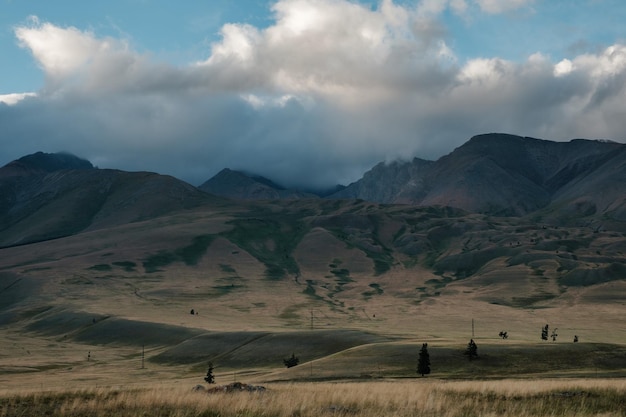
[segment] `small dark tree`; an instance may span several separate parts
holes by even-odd
[[[549,331],[549,327],[547,323],[542,329],[541,335],[541,339],[544,340],[548,340]]]
[[[579,341],[578,338],[577,334],[576,336],[575,334],[573,342],[576,343]]]
[[[499,336],[503,339],[507,339],[508,337],[508,332],[504,331],[501,331],[499,334]]]
[[[551,335],[552,341],[556,341],[556,339],[558,335],[556,332],[557,328],[556,328],[552,331]]]
[[[427,347],[427,343],[423,343],[422,347],[419,352],[417,368],[417,373],[423,376],[431,373],[429,354]]]
[[[214,368],[212,362],[209,362],[208,366],[208,370],[206,375],[204,379],[208,384],[214,384],[215,382],[214,376],[213,373]]]
[[[478,357],[477,350],[477,346],[475,342],[471,339],[464,353],[464,354],[468,356],[470,361]]]
[[[284,359],[283,362],[286,367],[289,368],[296,366],[299,364],[299,358],[294,355],[296,354],[292,353],[292,356],[288,359]]]

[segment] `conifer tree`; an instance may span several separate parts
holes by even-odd
[[[477,346],[475,342],[471,339],[464,353],[464,354],[468,356],[470,361],[478,357],[477,350]]]
[[[430,374],[431,370],[430,365],[429,353],[427,347],[427,343],[423,343],[422,347],[419,352],[417,369],[417,373],[423,377],[425,375]]]
[[[548,340],[549,331],[549,327],[547,323],[542,329],[541,338],[543,340]]]
[[[212,362],[209,362],[208,366],[208,370],[206,375],[204,379],[208,384],[214,384],[215,382],[214,376],[213,373],[214,368]]]

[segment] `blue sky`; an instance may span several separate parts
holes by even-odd
[[[354,181],[378,161],[419,157],[436,160],[476,134],[498,131],[557,140],[576,138],[605,138],[622,142],[626,136],[626,4],[619,0],[393,0],[371,1],[331,0],[224,0],[175,2],[160,0],[113,0],[98,2],[30,0],[0,0],[0,125],[0,164],[35,151],[70,151],[103,167],[162,172],[198,184],[225,167],[247,170],[289,185],[323,186]]]

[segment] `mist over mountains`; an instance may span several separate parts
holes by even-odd
[[[436,161],[429,161],[417,158],[410,161],[381,162],[363,175],[362,179],[324,197],[334,199],[361,199],[366,201],[389,204],[407,204],[419,206],[448,206],[478,213],[506,216],[523,216],[541,209],[557,210],[572,216],[583,216],[595,214],[607,214],[616,219],[626,220],[626,146],[620,143],[579,139],[568,142],[556,142],[504,134],[487,134],[476,136],[449,154]],[[296,190],[289,190],[241,173],[230,171],[228,176],[223,171],[199,187],[205,191],[230,198],[245,199],[301,198],[311,197]]]
[[[474,213],[503,216],[522,216],[540,212],[544,216],[571,219],[599,216],[619,221],[626,220],[626,145],[607,141],[575,140],[568,142],[556,142],[504,134],[477,135],[449,154],[436,161],[428,161],[417,158],[404,162],[380,163],[364,174],[361,179],[347,186],[315,193],[305,190],[287,189],[266,178],[231,170],[226,168],[197,188],[175,178],[147,172],[131,172],[94,168],[90,162],[68,154],[46,154],[39,152],[13,161],[0,169],[0,245],[12,245],[70,235],[82,231],[139,221],[182,210],[222,201],[217,196],[233,200],[356,199],[377,203],[451,207]]]

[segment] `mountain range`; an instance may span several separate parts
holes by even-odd
[[[90,162],[68,154],[45,154],[40,152],[23,157],[0,168],[0,247],[67,236],[79,232],[139,221],[182,210],[225,201],[221,197],[233,200],[325,199],[357,199],[376,203],[451,207],[469,212],[500,216],[522,216],[533,214],[574,221],[591,216],[600,216],[611,221],[626,221],[626,145],[608,141],[578,140],[555,142],[504,134],[486,134],[473,137],[463,145],[436,161],[418,159],[380,163],[364,174],[361,179],[347,186],[316,194],[303,190],[287,189],[266,178],[228,169],[224,169],[197,188],[172,177],[146,172],[130,172],[94,168]]]
[[[325,197],[332,199],[361,199],[366,201],[389,204],[406,204],[418,206],[448,206],[473,212],[504,216],[522,216],[543,209],[574,217],[600,214],[626,221],[626,145],[613,142],[579,139],[566,142],[556,142],[505,134],[486,134],[476,136],[449,154],[433,162],[417,158],[407,161],[381,162],[370,170],[359,180]],[[307,198],[313,195],[294,190],[288,190],[260,177],[249,176],[240,172],[224,170],[201,186],[204,191],[230,198],[245,199]]]

